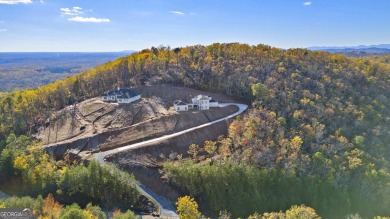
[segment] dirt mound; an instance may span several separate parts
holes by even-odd
[[[161,104],[161,100],[155,97],[156,98],[144,98],[138,102],[130,104],[107,103],[100,100],[100,98],[94,98],[80,103],[74,106],[69,106],[62,110],[56,113],[46,122],[46,126],[40,128],[36,137],[42,140],[43,144],[48,145],[48,144],[59,143],[62,141],[73,141],[81,138],[90,137],[96,134],[103,133],[115,129],[119,129],[163,116],[167,116],[174,111],[170,112]]]
[[[80,135],[86,131],[86,127],[85,127],[83,122],[78,119],[74,114],[72,107],[67,107],[56,114],[52,116],[52,118],[46,121],[45,127],[41,127],[38,133],[37,137],[42,140],[45,145],[51,142],[57,142],[62,141],[73,138]],[[90,129],[92,127],[87,127]]]

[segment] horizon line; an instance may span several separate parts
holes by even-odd
[[[314,48],[327,49],[331,47],[345,48],[362,47],[372,47],[379,46],[390,45],[390,43],[378,43],[374,44],[369,44],[349,45],[339,45],[341,46],[334,45],[330,46],[324,45],[318,45],[303,47],[291,47],[285,48],[274,46],[268,44],[264,44],[272,47],[281,49],[285,50],[292,49],[307,49],[311,50]],[[0,51],[0,53],[122,53],[137,52],[142,50],[123,49],[125,50],[105,51]],[[243,44],[253,45],[254,47],[254,44],[242,43],[238,42],[238,43]],[[185,46],[180,46],[180,48],[185,48],[183,47],[191,46],[189,45]],[[206,44],[203,46],[211,45],[213,44]],[[146,49],[150,49],[148,48],[143,48]]]
[[[125,53],[132,52],[136,52],[139,50],[123,50],[121,51],[0,51],[0,53]]]

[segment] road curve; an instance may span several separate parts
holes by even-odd
[[[117,148],[93,154],[93,158],[101,163],[105,163],[104,159],[106,156],[115,154],[124,151],[140,147],[146,145],[175,137],[183,134],[215,124],[229,119],[241,114],[246,110],[248,106],[244,104],[232,103],[220,103],[218,107],[236,106],[240,109],[238,111],[226,117],[201,125],[178,132],[169,135],[165,135],[160,137],[137,143]],[[141,193],[150,198],[159,205],[160,213],[160,217],[165,218],[180,218],[177,214],[173,205],[167,200],[163,197],[159,196],[143,185],[142,184],[138,186],[138,189]]]

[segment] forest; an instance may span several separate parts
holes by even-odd
[[[105,91],[118,86],[125,87],[165,83],[223,93],[251,104],[251,109],[243,116],[238,118],[230,125],[228,135],[200,146],[194,145],[179,163],[166,163],[164,170],[170,181],[181,189],[183,193],[191,195],[200,203],[200,208],[212,215],[218,215],[221,210],[230,211],[234,217],[246,217],[256,212],[261,213],[268,211],[285,211],[294,205],[304,204],[314,208],[322,218],[343,218],[348,215],[358,214],[364,217],[389,216],[390,178],[389,167],[390,143],[390,71],[389,56],[361,58],[349,58],[331,53],[296,49],[283,50],[260,44],[253,46],[236,43],[222,44],[217,43],[207,46],[196,45],[183,48],[153,47],[95,68],[91,70],[39,88],[0,94],[0,138],[3,149],[12,132],[17,136],[34,134],[39,126],[50,120],[51,113],[68,105],[100,94]],[[19,173],[23,175],[22,169],[15,168]],[[248,197],[243,200],[236,196]]]
[[[133,176],[125,172],[120,170],[115,165],[102,165],[95,161],[91,161],[88,165],[74,163],[67,157],[62,160],[56,161],[46,153],[35,141],[28,137],[23,135],[17,137],[12,133],[7,139],[5,145],[1,148],[0,161],[0,183],[16,183],[12,191],[23,198],[12,197],[5,200],[0,200],[6,207],[28,207],[37,210],[36,215],[44,216],[50,213],[50,209],[45,213],[44,207],[46,201],[50,202],[50,206],[54,205],[58,207],[58,213],[64,213],[63,204],[67,205],[66,208],[76,208],[81,211],[79,205],[93,208],[92,203],[97,204],[105,209],[119,209],[127,210],[131,208],[133,210],[144,211],[147,203],[140,201],[140,195],[136,188],[137,183]],[[37,197],[34,201],[31,197]],[[47,197],[44,201],[42,196]],[[57,216],[48,218],[58,218]],[[17,181],[21,178],[21,182]]]

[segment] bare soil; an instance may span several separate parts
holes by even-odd
[[[107,103],[98,98],[89,99],[73,106],[69,106],[53,115],[45,127],[41,127],[37,136],[43,143],[49,152],[55,155],[61,156],[69,149],[76,149],[76,153],[87,150],[91,151],[102,150],[106,150],[125,145],[139,142],[190,128],[224,117],[236,111],[235,107],[215,108],[205,111],[200,111],[176,112],[171,105],[173,101],[179,99],[189,102],[191,98],[199,94],[206,94],[211,96],[216,100],[220,102],[238,102],[224,95],[207,92],[203,92],[188,88],[165,85],[157,85],[155,86],[145,86],[134,88],[141,94],[142,99],[134,103],[128,104]]]

